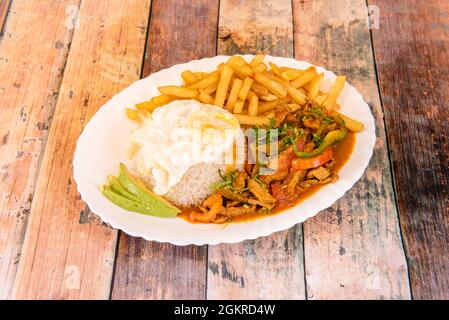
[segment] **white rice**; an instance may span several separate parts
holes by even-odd
[[[167,194],[163,195],[165,198],[175,205],[185,207],[193,206],[199,204],[212,193],[210,186],[213,183],[221,181],[218,171],[219,169],[224,170],[226,166],[221,164],[211,164],[201,163],[196,165],[195,165],[188,169],[181,179]],[[141,177],[150,188],[153,188],[154,180],[152,176]]]

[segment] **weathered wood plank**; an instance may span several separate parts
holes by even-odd
[[[414,1],[412,6],[408,1],[393,1],[380,0],[368,2],[379,7],[380,15],[380,29],[372,31],[382,100],[384,107],[396,193],[404,242],[407,253],[413,299],[449,299],[449,145],[448,141],[449,127],[449,71],[448,67],[449,55],[449,1]]]
[[[295,41],[296,58],[322,65],[338,74],[347,75],[349,83],[353,84],[362,94],[371,107],[376,120],[377,140],[373,157],[363,177],[345,196],[329,209],[322,212],[304,223],[304,241],[307,294],[309,299],[401,299],[410,298],[410,294],[405,257],[400,236],[398,219],[395,203],[388,157],[383,115],[377,87],[369,30],[366,25],[367,13],[365,0],[348,1],[344,0],[332,1],[317,0],[304,5],[294,2]]]
[[[148,20],[150,0],[108,1],[83,0],[81,5],[79,25],[75,31],[52,123],[33,200],[30,217],[12,296],[14,298],[45,299],[109,298],[117,235],[117,231],[97,225],[79,223],[81,211],[86,210],[85,204],[81,201],[72,177],[72,159],[76,141],[84,126],[97,109],[117,92],[139,78],[145,42],[145,32]],[[48,127],[50,122],[45,122],[41,127]]]
[[[204,299],[206,282],[206,263],[207,247],[188,246],[184,247],[145,241],[140,238],[133,238],[121,232],[112,297],[114,299]],[[187,1],[160,0],[153,2],[143,76],[145,76],[160,69],[191,60],[215,55],[216,49],[217,20],[218,14],[218,0]]]
[[[0,41],[0,108],[2,112],[2,119],[0,123],[0,268],[0,299],[6,299],[10,296],[19,260],[38,171],[48,133],[48,126],[55,107],[63,71],[72,37],[73,32],[64,25],[66,18],[65,7],[78,2],[72,1],[57,1],[51,6],[41,1],[16,1],[12,4],[8,24]],[[0,12],[7,9],[7,3],[2,1]],[[23,12],[28,14],[17,14]]]
[[[0,33],[1,35],[8,12],[10,6],[11,0],[4,0],[0,2]]]
[[[207,295],[207,299],[238,299],[242,298],[259,299],[303,299],[305,295],[301,225],[297,225],[289,230],[276,233],[268,237],[236,244],[226,244],[209,247]],[[291,1],[261,1],[221,0],[220,5],[220,12],[219,23],[220,27],[219,54],[225,54],[265,52],[273,55],[288,56],[293,56],[293,38]]]

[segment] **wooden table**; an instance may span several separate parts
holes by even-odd
[[[199,0],[195,1],[179,0],[1,0],[0,5],[0,23],[3,27],[0,47],[0,299],[159,299],[174,298],[207,299],[266,298],[283,299],[449,299],[449,141],[449,1],[397,0],[269,0]],[[251,53],[260,52],[306,60],[346,76],[368,102],[376,119],[377,139],[374,155],[366,172],[359,182],[333,206],[302,224],[264,238],[231,245],[177,247],[131,237],[102,223],[81,200],[73,181],[72,162],[76,141],[86,123],[98,108],[118,92],[140,78],[171,65],[217,54]]]

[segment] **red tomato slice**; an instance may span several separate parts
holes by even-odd
[[[331,148],[328,148],[320,154],[314,157],[308,158],[298,158],[293,160],[292,162],[292,166],[291,166],[293,170],[308,169],[315,168],[324,164],[330,160],[331,160],[332,156],[333,156],[333,152]]]
[[[282,152],[278,157],[274,159],[268,164],[268,168],[279,171],[286,170],[290,169],[291,161],[296,158],[296,156],[293,149],[293,146],[290,146]],[[303,139],[299,139],[296,144],[297,146],[298,151],[303,151],[305,146],[305,142]]]

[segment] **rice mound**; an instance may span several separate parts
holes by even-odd
[[[224,170],[226,166],[222,164],[199,163],[189,168],[182,177],[180,181],[167,193],[162,196],[175,205],[185,207],[198,205],[208,196],[212,193],[210,186],[213,183],[219,182],[221,178],[219,174],[219,169]],[[141,177],[151,189],[154,187],[154,179],[152,175],[145,177]]]

